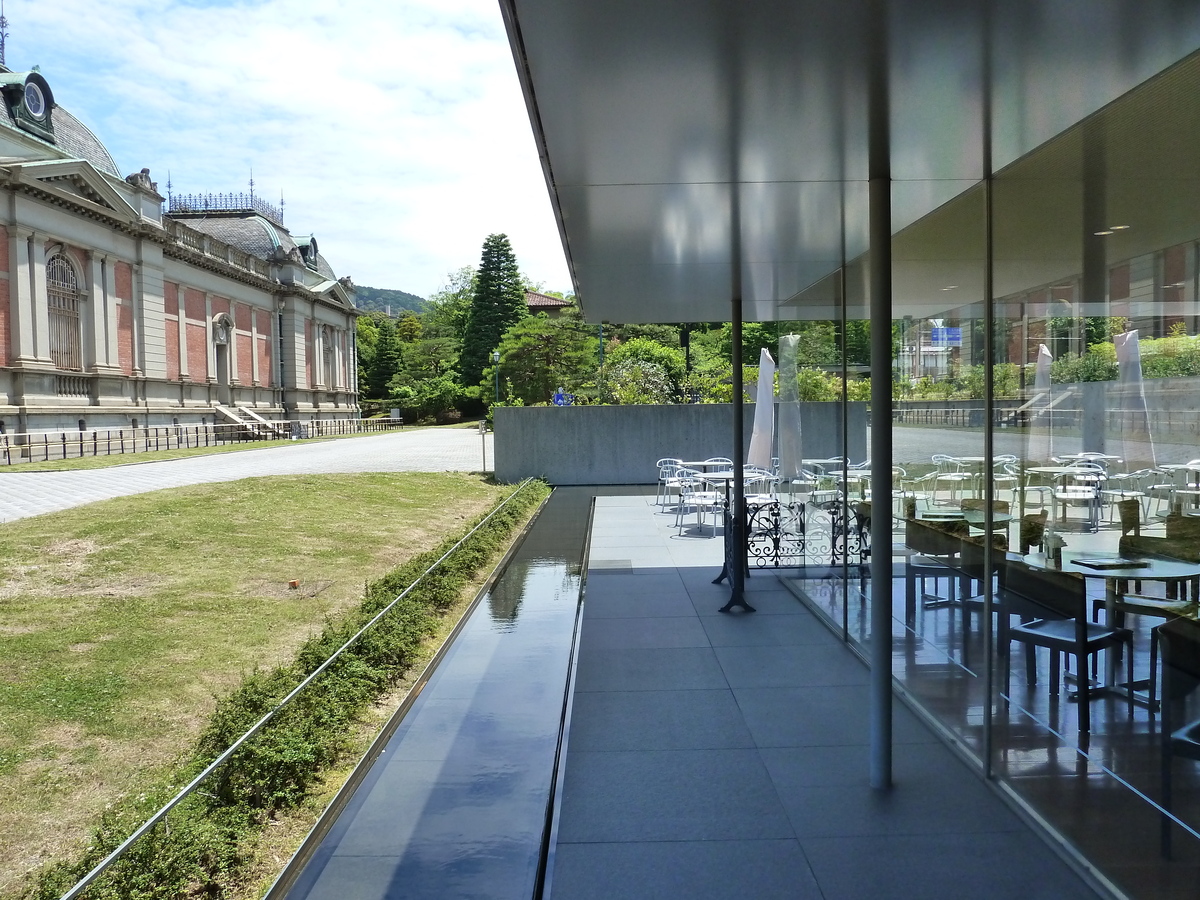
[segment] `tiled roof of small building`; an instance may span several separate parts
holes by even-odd
[[[525,296],[526,304],[529,309],[538,310],[559,309],[571,305],[571,301],[532,291],[526,291]]]

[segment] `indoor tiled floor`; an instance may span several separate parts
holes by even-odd
[[[867,783],[867,669],[770,573],[756,573],[750,580],[750,599],[758,613],[719,614],[729,589],[710,584],[719,567],[721,543],[692,531],[677,536],[673,517],[642,493],[597,497],[551,895],[558,900],[581,898],[793,898],[1092,897],[1095,893],[973,773],[899,702],[895,707],[895,788],[882,794]]]
[[[1136,706],[1131,720],[1125,700],[1112,697],[1091,700],[1091,735],[1079,733],[1077,703],[1067,700],[1067,687],[1052,695],[1049,686],[1049,656],[1039,651],[1037,684],[1028,684],[1019,650],[1014,649],[1010,691],[1002,697],[1003,671],[997,667],[993,739],[995,772],[1119,887],[1133,897],[1160,900],[1195,897],[1200,877],[1200,844],[1176,827],[1173,858],[1167,861],[1159,851],[1160,815],[1152,802],[1160,798],[1161,746],[1158,719],[1144,704]],[[983,753],[983,725],[987,708],[979,614],[964,637],[959,606],[918,607],[914,620],[905,623],[903,578],[899,576],[893,586],[893,672],[908,692],[974,753]],[[1175,810],[1188,822],[1200,822],[1200,781],[1194,764],[1176,761]],[[794,583],[834,622],[842,621],[842,585],[831,580],[801,579]],[[1073,532],[1068,538],[1071,549],[1115,553],[1120,530],[1105,523],[1097,534]],[[1135,678],[1149,676],[1149,628],[1161,621],[1132,615],[1128,624],[1135,630]],[[868,621],[858,592],[851,588],[848,623],[851,640],[866,641]],[[897,574],[903,576],[903,534],[896,534]],[[927,586],[931,592],[947,595],[950,585],[945,579]],[[1088,588],[1095,597],[1103,597],[1103,583],[1099,579]],[[1150,522],[1143,533],[1162,533],[1161,523]]]

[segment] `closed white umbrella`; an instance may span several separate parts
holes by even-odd
[[[1038,355],[1035,372],[1034,395],[1028,405],[1030,426],[1028,430],[1027,459],[1047,464],[1053,455],[1053,428],[1052,417],[1053,401],[1051,381],[1051,366],[1053,358],[1046,344],[1039,344]]]
[[[748,465],[764,469],[771,469],[772,453],[774,408],[774,362],[768,350],[764,347],[760,353],[760,358],[755,411],[750,445],[746,460]]]
[[[779,475],[784,486],[801,477],[802,467],[802,436],[799,404],[797,351],[799,336],[792,334],[779,337],[779,408],[778,421],[779,437],[778,441]]]
[[[1141,368],[1139,335],[1137,330],[1131,330],[1114,336],[1118,366],[1117,407],[1122,413],[1119,428],[1121,439],[1121,456],[1124,461],[1124,471],[1130,472],[1156,466],[1156,458],[1151,434]]]

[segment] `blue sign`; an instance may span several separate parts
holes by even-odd
[[[934,327],[931,332],[931,343],[935,345],[948,347],[952,346],[961,347],[962,341],[962,331],[961,327]]]
[[[572,405],[574,398],[574,394],[565,393],[560,389],[555,392],[552,398],[553,405],[558,406],[567,406]]]

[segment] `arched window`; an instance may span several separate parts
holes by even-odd
[[[46,263],[46,275],[49,321],[50,357],[58,369],[82,371],[80,304],[78,281],[74,268],[63,254],[55,254]]]

